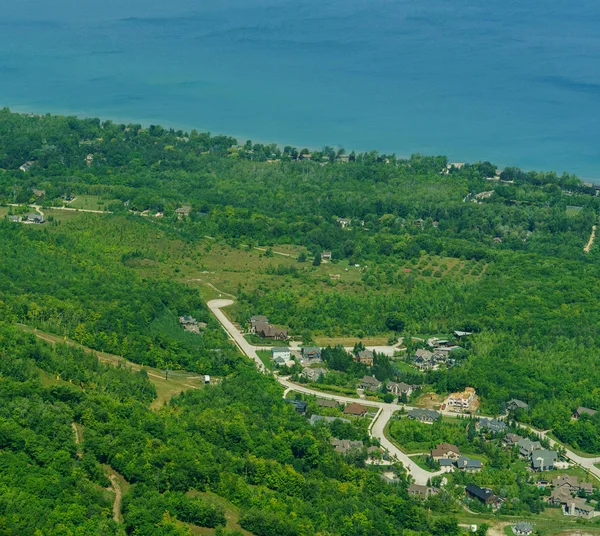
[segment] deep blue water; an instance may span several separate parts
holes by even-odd
[[[490,160],[498,165],[575,172],[585,178],[600,179],[600,2],[596,0],[410,0],[0,0],[0,103],[19,111],[70,113],[230,134],[245,139],[313,147],[329,144],[359,150],[376,149],[404,156],[416,152],[447,155],[454,161]]]

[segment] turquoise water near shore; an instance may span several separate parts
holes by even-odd
[[[67,113],[230,134],[245,139],[306,147],[339,146],[359,150],[376,149],[405,156],[414,152],[448,155],[452,161],[490,160],[500,166],[515,165],[526,168],[574,172],[587,179],[600,179],[600,1],[532,0],[524,1],[434,0],[423,2],[403,0],[152,0],[21,0],[0,5],[0,103],[19,111]]]

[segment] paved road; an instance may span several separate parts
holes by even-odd
[[[60,210],[80,212],[99,214],[112,214],[112,211],[107,211],[87,209],[82,209],[70,207],[58,206],[56,207],[45,207],[49,210]],[[41,205],[34,204],[30,204],[26,205],[37,210],[41,214],[43,215],[43,212],[41,212]],[[22,205],[11,203],[7,205],[10,206],[17,207]]]
[[[326,393],[310,389],[292,382],[287,378],[275,376],[279,383],[288,391],[290,390],[344,403],[358,402],[363,405],[377,410],[377,414],[371,426],[371,435],[379,440],[382,446],[403,463],[417,484],[425,485],[428,479],[443,472],[428,472],[420,467],[385,437],[384,430],[393,413],[399,410],[401,406],[379,402],[365,400]],[[231,339],[233,340],[243,353],[255,361],[259,370],[264,373],[268,371],[256,353],[257,348],[246,341],[242,335],[220,309],[233,304],[233,300],[220,299],[209,301],[207,305],[223,326]],[[548,440],[552,447],[560,447],[565,450],[567,458],[573,462],[582,466],[600,480],[600,469],[594,465],[600,462],[600,457],[590,458],[580,456],[568,449],[563,445],[549,437],[545,433],[529,428],[533,432]],[[441,414],[456,418],[458,414],[454,412],[438,410]],[[404,409],[408,411],[416,407],[405,405]],[[473,418],[485,417],[481,415]],[[524,428],[528,426],[520,425]]]

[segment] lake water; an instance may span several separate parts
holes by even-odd
[[[68,113],[231,134],[239,138],[309,147],[338,146],[359,150],[377,149],[403,156],[416,152],[447,155],[454,161],[490,160],[498,165],[575,172],[585,178],[600,179],[600,3],[596,0],[487,0],[121,0],[0,0],[0,103],[19,111]]]

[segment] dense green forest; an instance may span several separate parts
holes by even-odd
[[[585,452],[600,452],[600,413],[572,422],[571,416],[577,405],[600,410],[600,307],[596,298],[600,255],[597,243],[584,252],[600,208],[595,189],[568,174],[500,169],[487,161],[450,168],[446,158],[417,155],[404,159],[375,152],[348,155],[330,148],[314,152],[239,142],[229,137],[67,117],[16,114],[0,110],[0,204],[3,215],[28,213],[33,202],[51,215],[43,226],[0,221],[0,348],[1,431],[0,534],[185,534],[191,525],[218,528],[225,526],[223,505],[210,499],[214,493],[240,510],[239,526],[257,536],[328,534],[453,534],[457,524],[444,522],[457,505],[436,497],[424,505],[407,497],[405,476],[393,487],[381,481],[379,472],[363,468],[363,459],[341,459],[329,446],[330,427],[312,427],[281,400],[281,389],[269,378],[261,377],[228,340],[208,310],[197,288],[213,280],[238,299],[232,314],[242,326],[252,314],[264,314],[299,337],[402,337],[408,342],[455,330],[473,331],[453,367],[422,373],[396,369],[394,362],[378,356],[373,367],[355,364],[339,347],[324,352],[331,373],[323,380],[343,389],[363,374],[424,385],[441,394],[471,386],[478,390],[483,412],[500,413],[509,398],[525,400],[532,408],[518,419],[552,431],[557,438]],[[179,369],[224,378],[221,384],[179,395],[156,412],[149,408],[157,392],[145,373],[101,365],[93,356],[65,346],[49,347],[18,331],[22,323],[156,369]],[[120,473],[132,486],[123,499],[123,525],[113,523],[105,466]],[[63,213],[51,207],[75,207],[71,200],[95,198],[94,208],[106,214]],[[184,331],[177,320],[188,314],[207,325],[198,335]],[[535,512],[539,501],[516,481],[507,482]],[[83,444],[75,445],[71,423],[84,428]],[[323,251],[331,252],[331,261],[320,264]],[[210,279],[219,270],[223,280]]]

